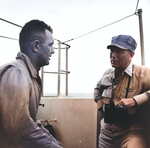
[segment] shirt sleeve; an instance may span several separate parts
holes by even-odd
[[[143,93],[139,95],[137,95],[133,97],[137,104],[139,105],[146,104],[144,103],[148,102],[149,99],[147,95],[145,94],[147,93]]]
[[[0,84],[0,110],[1,118],[0,120],[2,121],[3,129],[5,133],[18,147],[27,148],[34,148],[32,147],[39,148],[53,148],[53,142],[50,136],[39,127],[33,120],[30,116],[29,109],[29,105],[30,89],[29,82],[27,79],[26,75],[20,70],[14,67],[10,67],[3,75]],[[59,148],[59,146],[55,146],[57,147]]]
[[[144,69],[142,73],[141,71],[140,77],[141,83],[141,88],[140,88],[143,93],[140,94],[133,97],[137,103],[138,105],[142,105],[148,102],[149,100],[150,102],[150,82],[149,84],[150,80],[150,69],[146,67],[142,68]]]

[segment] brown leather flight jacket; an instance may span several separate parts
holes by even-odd
[[[17,56],[17,60],[5,65],[0,68],[0,148],[45,148],[50,147],[51,142],[50,137],[47,133],[43,132],[43,131],[36,123],[36,117],[40,100],[42,88],[41,81],[39,77],[37,72],[26,55],[20,52]]]

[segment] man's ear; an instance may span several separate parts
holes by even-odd
[[[33,44],[33,50],[34,52],[38,52],[39,45],[39,41],[37,40],[35,40]]]
[[[134,52],[131,52],[131,56],[133,59],[134,53]]]
[[[134,54],[134,52],[130,52],[130,58],[129,56],[130,60],[133,58]]]

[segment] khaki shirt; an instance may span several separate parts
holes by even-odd
[[[0,148],[46,148],[50,147],[51,142],[50,140],[50,136],[41,129],[36,123],[36,117],[40,100],[42,88],[41,81],[39,77],[37,72],[26,55],[20,52],[19,52],[17,56],[16,61],[14,61],[1,67],[0,70]]]
[[[150,94],[150,68],[149,68],[142,66],[138,66],[134,65],[133,67],[131,79],[130,85],[129,87],[128,98],[133,97],[136,101],[138,105],[140,105],[144,104],[150,100],[150,98],[148,94]],[[96,103],[99,100],[101,100],[102,104],[100,105],[104,105],[103,104],[102,98],[105,97],[111,98],[112,96],[112,85],[115,73],[115,69],[113,68],[111,68],[106,71],[101,79],[96,86],[94,90],[94,99]],[[123,98],[125,98],[125,95],[128,81],[129,75],[130,74],[124,73],[118,83],[113,90],[113,97],[112,99],[116,101],[116,100],[118,101]]]
[[[146,132],[150,132],[150,95],[149,97],[150,91],[150,68],[143,66],[138,66],[134,65],[132,70],[132,74],[130,83],[129,87],[128,98],[134,98],[137,103],[137,106],[135,107],[128,108],[128,110],[130,113],[134,113],[138,114],[138,116],[139,120],[137,124],[140,125],[145,128]],[[94,100],[99,103],[99,107],[103,107],[104,103],[105,104],[104,100],[105,96],[106,98],[110,98],[115,101],[115,105],[120,99],[125,98],[126,90],[128,84],[129,74],[125,73],[124,73],[119,81],[113,89],[112,91],[112,87],[113,80],[114,78],[115,70],[116,69],[112,68],[106,71],[101,79],[96,86],[94,90]],[[134,126],[132,125],[132,127],[136,127]],[[105,127],[105,125],[102,126]]]

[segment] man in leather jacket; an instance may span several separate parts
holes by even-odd
[[[52,54],[55,54],[52,46],[54,42],[52,35],[52,28],[46,24],[42,21],[36,20],[32,20],[24,25],[20,33],[19,40],[20,47],[20,51],[17,55],[16,60],[0,67],[0,148],[62,148],[62,146],[43,126],[36,123],[37,121],[36,117],[41,98],[42,86],[41,80],[38,74],[40,68],[48,64]]]

